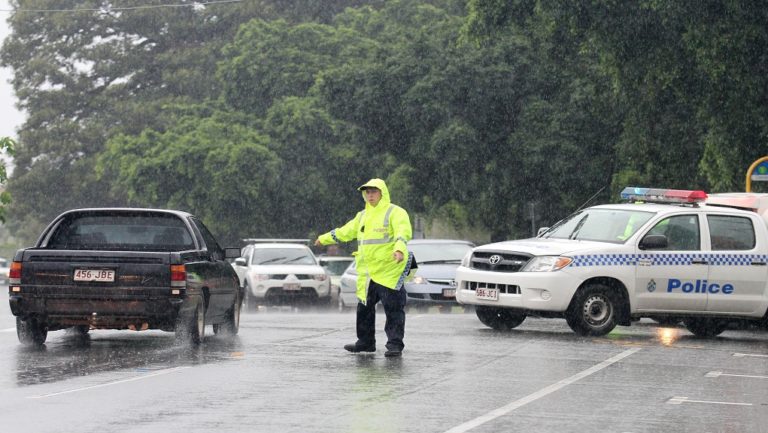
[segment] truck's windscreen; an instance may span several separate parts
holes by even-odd
[[[630,237],[653,216],[654,212],[611,209],[587,209],[571,216],[555,225],[541,237],[545,238],[568,239],[618,243],[623,243]]]
[[[65,249],[80,250],[84,249],[142,251],[181,251],[195,249],[194,241],[183,221],[178,216],[167,214],[128,214],[120,213],[102,214],[76,214],[64,219],[55,229],[47,244],[42,246],[51,249]]]

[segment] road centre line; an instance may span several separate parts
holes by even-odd
[[[153,373],[143,375],[121,380],[86,387],[67,390],[64,391],[34,396],[28,396],[27,399],[40,399],[72,393],[90,390],[124,383],[136,381],[153,377],[171,373],[185,369],[192,368],[188,366],[183,367],[176,367],[157,371]]]
[[[768,355],[760,354],[737,353],[733,353],[733,356],[736,357],[751,357],[768,358]]]
[[[759,379],[768,379],[768,376],[753,375],[749,375],[735,374],[724,373],[720,371],[711,371],[704,376],[710,378],[715,378],[723,376],[734,377],[752,378]]]
[[[717,401],[695,400],[691,400],[687,397],[681,397],[678,396],[670,398],[667,402],[669,404],[674,404],[679,405],[683,403],[691,403],[712,404],[723,405],[746,406],[753,406],[753,403],[728,402]]]
[[[522,398],[489,412],[474,419],[447,430],[445,433],[463,433],[490,421],[507,414],[527,404],[535,401],[591,375],[641,350],[641,348],[633,348],[623,352],[570,377],[553,384]]]

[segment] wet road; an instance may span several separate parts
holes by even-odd
[[[356,355],[343,352],[342,345],[354,340],[354,314],[332,313],[263,312],[242,315],[241,334],[232,342],[209,335],[203,347],[196,350],[174,346],[171,333],[96,331],[85,339],[59,331],[51,333],[44,349],[28,349],[18,344],[7,304],[7,293],[4,287],[0,299],[0,413],[3,433],[30,432],[475,432],[768,432],[768,332],[729,331],[712,340],[697,339],[683,329],[657,327],[651,322],[619,328],[606,338],[581,338],[571,333],[563,320],[528,319],[519,329],[502,334],[483,327],[473,314],[408,314],[404,358],[384,359],[383,314],[377,317],[379,351],[374,354]]]

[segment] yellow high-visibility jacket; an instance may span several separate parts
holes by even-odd
[[[412,239],[412,230],[408,214],[404,209],[391,203],[388,189],[383,179],[372,179],[359,188],[365,201],[364,187],[375,187],[381,190],[382,198],[375,207],[366,202],[365,209],[357,214],[344,225],[318,237],[322,245],[329,245],[357,240],[359,249],[354,254],[358,273],[356,295],[361,302],[366,303],[368,285],[371,280],[393,290],[399,290],[408,275],[410,264],[407,242]],[[395,251],[403,252],[404,260],[397,262],[393,256]]]

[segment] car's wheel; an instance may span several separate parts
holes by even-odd
[[[204,302],[201,300],[198,304],[193,314],[189,317],[180,317],[175,329],[175,334],[177,342],[184,344],[188,343],[192,345],[198,345],[203,341],[205,332],[205,319]]]
[[[238,292],[234,303],[228,312],[225,322],[218,324],[214,324],[213,327],[214,334],[221,334],[225,336],[233,337],[239,333],[239,329],[241,306],[240,296]]]
[[[47,338],[48,328],[46,324],[41,322],[34,318],[23,320],[18,317],[17,316],[16,321],[17,337],[22,344],[29,345],[42,345]]]
[[[690,332],[698,337],[708,338],[716,336],[722,333],[727,327],[728,323],[724,320],[713,318],[689,318],[684,321],[685,326]]]
[[[491,328],[497,330],[507,330],[515,328],[521,324],[522,324],[526,317],[524,313],[509,309],[499,308],[493,307],[477,306],[475,311],[477,316],[482,323]]]
[[[617,325],[616,316],[618,304],[613,289],[601,284],[591,284],[579,290],[576,294],[566,314],[566,321],[574,332],[583,336],[601,336],[607,334]]]

